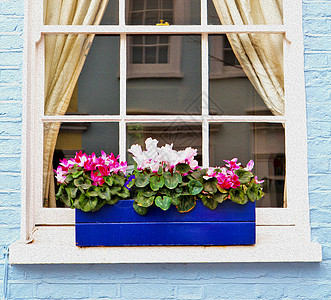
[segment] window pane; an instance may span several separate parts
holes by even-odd
[[[128,37],[128,70],[127,74],[128,78],[127,83],[127,114],[143,114],[147,115],[164,114],[201,114],[201,39],[199,35],[177,35],[175,36],[167,36],[168,45],[162,44],[162,46],[157,44],[152,48],[150,43],[144,47],[145,49],[144,63],[136,63],[129,58],[135,56],[136,47],[130,46],[131,36]],[[165,36],[160,36],[160,40],[164,40]]]
[[[220,166],[224,165],[223,159],[229,160],[236,157],[242,164],[246,165],[249,160],[253,159],[255,163],[253,171],[259,178],[265,180],[263,186],[266,194],[261,200],[257,202],[257,206],[262,207],[284,207],[284,201],[285,163],[285,142],[284,129],[282,124],[274,123],[210,123],[210,166]]]
[[[264,4],[262,0],[262,5],[267,5],[266,11],[267,10],[269,11],[269,15],[265,14],[261,7],[261,1],[251,1],[233,1],[232,14],[242,16],[242,21],[244,25],[261,25],[265,24],[274,25],[279,25],[283,24],[283,8],[277,5],[281,3],[282,6],[282,1],[274,1],[274,7],[271,6],[272,2],[264,2]],[[221,24],[219,15],[218,15],[212,0],[207,0],[208,8],[208,25],[219,25]],[[249,23],[246,19],[245,14],[241,11],[244,9],[251,12],[252,18]],[[229,12],[222,10],[223,14],[229,14]],[[230,24],[222,24],[225,25],[232,25]]]
[[[105,36],[95,35],[94,39],[90,41],[86,35],[60,35],[46,35],[46,65],[45,96],[45,115],[77,114],[88,115],[99,114],[119,114],[119,36]],[[83,64],[81,72],[76,67],[81,60]],[[84,63],[85,56],[79,52],[89,52]],[[93,43],[89,51],[88,50],[87,42]],[[62,99],[66,99],[69,94],[70,100],[63,103]],[[77,45],[82,45],[80,47],[77,52]],[[49,51],[47,51],[47,45],[49,45]],[[62,55],[65,51],[68,55]],[[56,43],[56,47],[52,42]]]
[[[126,11],[126,19],[128,25],[155,25],[160,22],[161,19],[170,24],[168,25],[196,25],[200,24],[200,0],[147,0],[143,1],[129,0],[127,2],[128,7]]]
[[[145,123],[131,123],[127,124],[127,148],[130,148],[132,144],[140,144],[143,148],[145,145],[145,140],[150,137],[159,140],[158,146],[160,147],[166,144],[173,144],[173,149],[178,150],[182,150],[189,146],[198,150],[198,154],[196,158],[201,166],[202,160],[202,127],[200,123],[149,123]],[[133,164],[133,160],[129,154],[127,156],[128,164]]]
[[[282,34],[235,34],[221,35],[209,35],[209,106],[210,114],[217,115],[282,115],[284,112],[284,75],[283,71]]]
[[[59,164],[60,159],[66,158],[67,159],[74,157],[77,151],[83,151],[89,155],[94,152],[97,156],[101,156],[101,150],[105,151],[108,154],[113,153],[118,156],[119,150],[118,123],[111,123],[99,122],[95,123],[83,122],[67,122],[60,125],[59,135],[57,129],[60,123],[44,123],[44,143],[50,145],[56,142],[55,146],[54,155],[50,155],[51,148],[44,147],[44,171],[49,170],[50,178],[55,184],[55,189],[53,183],[47,182],[47,189],[50,192],[46,193],[46,187],[44,185],[44,195],[47,194],[48,197],[44,196],[46,200],[44,206],[48,207],[48,203],[55,200],[50,199],[57,193],[57,185],[53,170],[56,169]],[[59,207],[63,207],[62,201],[55,204]],[[52,162],[49,162],[48,157],[52,158]]]

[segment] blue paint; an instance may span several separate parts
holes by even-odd
[[[148,213],[143,216],[136,213],[132,206],[134,200],[121,200],[113,206],[106,206],[97,212],[86,213],[80,210],[76,210],[76,246],[140,246],[163,245],[250,245],[255,243],[255,203],[250,202],[245,205],[239,205],[228,200],[219,205],[214,211],[204,206],[201,201],[197,201],[196,207],[188,213],[179,213],[174,205],[167,211],[163,211],[155,206],[150,207]]]

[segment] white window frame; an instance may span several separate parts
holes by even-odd
[[[25,9],[24,85],[23,98],[22,175],[22,212],[21,239],[10,246],[10,263],[16,264],[59,263],[156,263],[169,262],[178,263],[201,262],[265,262],[322,261],[321,244],[311,242],[309,217],[306,120],[303,63],[303,48],[301,0],[284,1],[284,25],[223,26],[207,24],[207,0],[201,0],[201,25],[147,26],[128,26],[124,24],[125,16],[125,1],[120,1],[119,9],[120,19],[119,25],[87,26],[60,26],[42,25],[42,0],[27,1]],[[250,246],[205,247],[201,246],[180,247],[94,247],[80,248],[75,246],[74,221],[74,210],[63,208],[42,208],[42,180],[43,122],[50,121],[66,122],[71,121],[119,121],[120,141],[120,156],[125,157],[127,148],[125,136],[126,123],[141,121],[148,122],[173,121],[202,122],[203,166],[208,166],[208,123],[213,121],[222,122],[250,122],[285,123],[287,204],[287,208],[256,208],[256,220],[257,244]],[[61,33],[87,33],[120,34],[120,86],[122,91],[126,91],[126,36],[124,32],[144,34],[152,33],[177,34],[184,32],[188,34],[202,34],[202,114],[198,116],[127,116],[125,92],[120,95],[120,115],[72,116],[43,116],[44,98],[43,92],[44,82],[43,35]],[[286,106],[285,116],[232,116],[226,115],[208,116],[208,33],[232,33],[250,33],[249,32],[284,33],[284,55]]]

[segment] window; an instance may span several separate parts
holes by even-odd
[[[71,25],[54,23],[43,25],[41,7],[43,1],[28,2],[26,12],[26,31],[24,98],[24,171],[22,206],[22,241],[11,245],[11,263],[130,263],[153,262],[215,262],[316,261],[321,260],[321,247],[310,241],[309,212],[307,182],[305,107],[303,68],[303,53],[301,27],[301,0],[287,1],[284,5],[284,23],[264,26],[260,18],[254,25],[213,25],[207,8],[223,1],[190,1],[190,17],[185,17],[184,24],[164,26],[126,24],[129,6],[132,20],[149,20],[148,14],[171,14],[169,1],[138,1],[141,7],[132,7],[125,1],[110,1],[106,10],[106,1],[99,1],[100,9],[105,9],[102,25]],[[253,156],[257,163],[257,173],[266,174],[269,189],[266,207],[257,207],[257,244],[253,246],[209,247],[133,247],[106,247],[81,249],[74,246],[74,211],[68,208],[50,207],[51,181],[43,180],[43,171],[46,165],[51,171],[53,151],[43,151],[44,147],[52,143],[61,155],[70,156],[74,150],[97,151],[101,148],[109,152],[118,152],[124,159],[129,145],[147,136],[162,137],[164,142],[173,142],[180,148],[192,144],[199,149],[201,165],[205,166],[218,164],[222,159],[237,155],[243,163]],[[238,60],[248,75],[250,69],[245,57],[238,55],[238,41],[259,41],[267,39],[269,43],[282,39],[285,97],[285,112],[276,114],[278,108],[266,103],[258,80],[244,77],[212,78],[213,64],[211,59],[214,55],[210,37],[221,38],[223,47],[223,58],[230,56],[232,63],[223,63],[224,68],[239,66],[226,43],[224,33],[228,37]],[[129,64],[134,65],[132,50],[137,46],[145,50],[151,37],[155,49],[152,61],[162,66],[162,37],[177,35],[182,40],[181,65],[183,69],[183,78],[129,78]],[[55,64],[49,63],[45,44],[55,42],[57,46],[67,39],[71,46],[67,50],[75,49],[82,55],[65,55],[62,59],[68,59],[61,72],[54,70]],[[49,86],[55,86],[50,75],[53,71],[61,80],[57,94],[62,91],[69,107],[50,106]],[[146,52],[136,61],[147,65],[148,56]],[[70,72],[77,69],[70,66],[76,58],[76,66],[81,66],[82,72]],[[79,75],[78,86],[71,78]],[[100,21],[102,14],[96,14],[95,19]],[[90,52],[85,61],[86,53],[90,47]],[[178,1],[173,0],[173,8]],[[263,57],[257,50],[256,55]]]

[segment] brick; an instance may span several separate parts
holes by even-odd
[[[21,121],[17,121],[11,122],[7,121],[5,122],[1,122],[1,118],[3,118],[3,116],[0,116],[0,137],[20,137],[22,133],[22,125]],[[1,171],[1,167],[0,169]]]
[[[328,54],[324,53],[325,54],[317,53],[310,53],[305,55],[305,68],[306,70],[320,68],[324,68],[329,66],[328,58]]]
[[[17,34],[15,35],[8,35],[0,36],[0,51],[3,50],[7,50],[22,49],[23,47],[23,39],[22,35],[17,35]]]
[[[33,284],[21,283],[9,283],[9,298],[12,299],[32,299],[34,296],[34,288]]]
[[[0,172],[20,172],[21,168],[21,162],[20,157],[0,157]]]
[[[23,3],[25,3],[21,0],[6,0],[8,1],[3,1],[0,3],[1,13],[1,14],[8,15],[12,15],[23,16],[24,12],[24,7]]]
[[[168,284],[167,285],[161,284],[157,284],[145,282],[145,283],[141,282],[140,284],[121,284],[121,297],[124,299],[159,299],[174,298],[175,294],[175,286]]]
[[[112,298],[117,298],[120,296],[120,292],[119,285],[117,284],[93,284],[92,288],[91,297],[96,298],[109,298],[114,299]]]
[[[331,7],[331,3],[328,1],[323,2],[321,1],[317,1],[315,2],[311,2],[303,3],[303,18],[305,19],[310,18],[325,17],[329,17],[330,15]]]
[[[319,102],[330,101],[331,97],[331,85],[329,84],[327,84],[323,86],[306,86],[306,91],[307,103],[311,103],[314,102],[317,106],[317,102]]]
[[[329,207],[331,202],[331,193],[327,191],[317,191],[319,190],[312,192],[309,193],[310,205],[311,208],[317,208],[315,207],[322,208]]]
[[[331,76],[330,74],[331,72],[328,70],[321,70],[317,71],[313,70],[307,70],[306,72],[305,70],[306,78],[306,85],[308,86],[312,85],[317,86],[325,84],[330,84],[331,80]]]
[[[331,228],[325,227],[320,227],[316,228],[312,228],[311,231],[312,235],[313,235],[315,240],[320,243],[325,244],[329,243],[328,244],[330,247]]]
[[[317,154],[321,157],[323,157],[327,158],[330,154],[330,147],[329,149],[330,143],[330,139],[317,139],[317,138],[313,140],[308,140],[308,158],[315,158]]]
[[[6,225],[10,226],[19,227],[20,225],[20,210],[16,208],[2,210],[0,207],[0,225]]]
[[[21,83],[22,81],[22,74],[21,70],[17,70],[7,69],[8,70],[4,69],[6,70],[1,70],[0,75],[0,81],[3,83]]]
[[[20,191],[17,191],[13,192],[0,192],[0,207],[15,207],[20,206],[21,202],[21,196]]]
[[[22,64],[22,61],[23,55],[22,51],[1,51],[0,53],[0,57],[1,65],[6,66],[18,65]]]
[[[15,102],[11,103],[1,103],[0,105],[1,109],[0,110],[0,121],[1,123],[1,118],[5,117],[6,118],[18,118],[22,117],[22,103],[20,102]]]
[[[21,141],[17,139],[0,139],[0,154],[17,154],[21,153]]]
[[[1,82],[0,85],[0,100],[18,100],[22,98],[22,87],[21,85],[17,85],[1,86]]]
[[[5,245],[14,241],[18,240],[19,238],[20,231],[19,227],[11,227],[0,225],[0,233],[1,231],[0,240],[0,244]]]
[[[21,184],[21,178],[20,174],[14,175],[16,174],[12,174],[0,173],[0,178],[1,188],[5,190],[20,190]]]
[[[305,47],[305,51],[310,51],[314,50],[323,51],[323,50],[328,51],[331,49],[331,36],[327,35],[316,36],[314,35],[305,35],[304,39]]]
[[[319,137],[323,137],[327,138],[331,136],[331,123],[329,122],[311,122],[308,127],[308,136]],[[325,164],[325,161],[322,163]]]
[[[35,297],[38,299],[60,299],[58,298],[65,299],[85,299],[90,297],[90,284],[82,284],[60,283],[41,283],[37,284]],[[44,274],[47,276],[47,273]]]
[[[24,18],[14,18],[11,16],[6,16],[0,15],[0,32],[18,32],[22,31],[24,26],[23,19]]]
[[[190,285],[182,285],[177,287],[177,295],[176,299],[192,299],[190,300],[197,299],[202,299],[203,293],[203,287],[196,285],[198,286]]]
[[[329,23],[327,19],[320,18],[317,18],[313,19],[305,19],[305,21],[303,24],[304,34],[327,34],[331,28],[329,27],[331,24]]]
[[[317,299],[319,300],[324,299],[329,299],[330,293],[330,288],[328,285],[317,282],[312,284],[313,283],[308,283],[303,281],[302,283],[295,285],[290,284],[288,285],[284,285],[284,296],[287,297],[297,297],[294,299]]]

